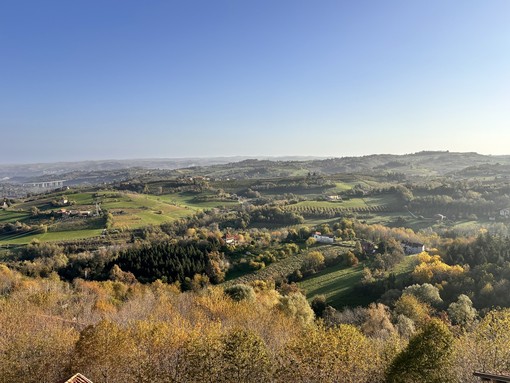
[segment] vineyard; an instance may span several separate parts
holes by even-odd
[[[281,259],[276,262],[271,264],[266,267],[255,272],[238,277],[227,281],[223,283],[224,288],[239,283],[243,283],[245,284],[253,282],[257,280],[279,280],[284,279],[295,270],[299,270],[303,264],[308,252],[309,251],[304,251],[298,254]],[[313,250],[318,250],[327,258],[352,249],[350,242],[345,242],[341,245],[334,246],[332,245],[323,245],[318,247],[314,247]]]
[[[306,218],[321,218],[325,217],[329,218],[340,217],[350,213],[381,213],[390,212],[394,210],[390,205],[376,205],[352,207],[328,207],[304,205],[290,205],[285,207],[285,210],[296,213]]]

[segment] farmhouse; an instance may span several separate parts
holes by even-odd
[[[406,241],[401,243],[404,251],[406,255],[416,254],[425,251],[425,245],[421,243],[417,243],[409,242]]]
[[[85,211],[71,210],[70,212],[69,210],[69,215],[72,216],[88,217],[92,216],[92,212],[90,211]]]
[[[312,236],[317,242],[322,243],[327,243],[331,244],[334,243],[334,237],[324,236],[319,232],[315,232]]]
[[[58,215],[63,216],[68,216],[70,215],[70,211],[68,211],[64,208],[62,208],[57,211],[57,213]]]
[[[342,200],[341,196],[337,195],[328,195],[327,197],[326,195],[326,200],[329,201],[340,201]]]
[[[225,242],[225,244],[230,245],[237,245],[239,242],[239,237],[238,235],[234,235],[226,234],[224,238]]]

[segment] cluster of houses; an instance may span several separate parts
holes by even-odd
[[[56,212],[57,215],[61,217],[86,217],[99,216],[101,212],[100,204],[96,202],[96,206],[94,211],[88,210],[75,210],[77,209],[69,210],[65,209],[67,208],[62,208],[57,211]],[[62,199],[57,202],[60,203],[64,203],[66,204],[70,202],[64,197]]]
[[[88,210],[69,210],[62,208],[57,211],[56,214],[62,217],[89,217],[93,216],[93,212]]]

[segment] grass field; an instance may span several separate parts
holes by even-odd
[[[44,195],[29,201],[23,202],[12,207],[12,210],[0,211],[0,223],[26,221],[30,216],[30,208],[37,207],[42,213],[60,209],[51,204],[52,200],[57,200],[64,194],[74,205],[64,207],[69,210],[84,210],[95,211],[95,203],[99,202],[102,209],[107,210],[114,215],[114,221],[113,228],[138,228],[149,225],[157,225],[191,215],[198,211],[217,207],[238,205],[238,201],[216,201],[198,202],[194,200],[197,195],[182,193],[169,194],[159,196],[97,189],[85,191],[69,191],[65,193],[61,192],[49,195]],[[0,244],[25,244],[36,238],[43,241],[55,241],[90,238],[101,234],[102,228],[95,225],[87,225],[88,218],[77,218],[81,222],[75,221],[77,228],[75,228],[56,217],[54,224],[47,219],[42,219],[40,223],[52,225],[55,230],[44,234],[16,234],[0,237]]]
[[[0,245],[7,244],[11,245],[12,244],[21,245],[30,243],[32,240],[37,239],[41,241],[63,241],[68,240],[83,239],[100,236],[103,229],[83,229],[81,230],[75,230],[52,232],[48,232],[44,234],[31,234],[21,235],[5,236],[0,239]]]
[[[18,221],[22,221],[29,217],[29,214],[23,211],[0,210],[0,223],[14,222]]]
[[[114,214],[114,227],[120,227],[137,228],[151,224],[156,225],[193,214],[194,211],[185,206],[174,205],[170,203],[166,202],[155,196],[132,193],[111,193],[110,195],[106,194],[102,198],[102,208],[107,209]]]
[[[185,206],[191,209],[196,210],[203,210],[226,206],[235,206],[239,204],[237,201],[212,201],[200,202],[194,201],[196,194],[180,193],[175,193],[171,194],[167,194],[159,196],[151,196],[151,198],[161,201],[173,204]]]
[[[359,282],[362,276],[362,272],[364,265],[361,263],[354,267],[348,267],[341,265],[337,265],[327,268],[299,283],[299,287],[306,292],[307,298],[311,299],[317,295],[325,295],[328,304],[336,308],[340,308],[344,306],[355,306],[369,304],[372,298],[354,294],[354,285]]]
[[[346,267],[341,265],[337,265],[327,268],[316,274],[300,282],[299,285],[306,293],[308,299],[312,299],[317,295],[325,295],[328,304],[335,308],[339,309],[345,306],[361,306],[369,304],[373,298],[355,293],[354,285],[361,280],[364,264],[361,263],[354,267]],[[414,268],[416,264],[416,256],[408,256],[398,265],[392,271],[397,275],[397,281],[403,280]]]
[[[397,282],[400,282],[410,274],[414,269],[418,263],[418,260],[417,255],[409,255],[411,256],[406,256],[403,261],[394,268],[392,272],[396,275],[396,278]]]
[[[156,196],[122,192],[102,191],[83,191],[79,192],[69,192],[65,194],[70,201],[75,201],[74,205],[65,208],[69,210],[86,210],[95,211],[95,201],[100,202],[101,208],[114,213],[114,223],[113,228],[138,228],[152,224],[156,225],[194,214],[195,210],[187,206],[176,205],[163,200]],[[92,218],[83,218],[65,219],[55,218],[55,222],[43,217],[38,223],[49,225],[50,229],[47,234],[31,234],[31,233],[0,236],[0,244],[25,244],[37,238],[42,241],[58,241],[90,238],[101,234],[104,222],[102,217]],[[37,207],[41,212],[60,209],[51,205],[51,201],[60,198],[55,194],[14,205],[13,210],[0,211],[0,223],[26,221],[30,216],[29,212],[32,207]]]

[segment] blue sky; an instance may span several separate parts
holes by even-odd
[[[510,0],[353,1],[247,0],[114,1],[108,0],[0,1],[0,163],[18,163],[119,158],[193,157],[244,155],[297,155],[340,156],[379,153],[407,153],[422,150],[472,151],[510,155]]]

